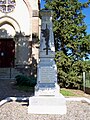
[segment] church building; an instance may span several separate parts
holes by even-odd
[[[0,0],[0,79],[5,78],[15,78],[15,76],[20,74],[29,75],[27,76],[36,74],[36,68],[38,60],[38,44],[37,44],[40,37],[40,20],[39,16],[40,4],[40,0]]]

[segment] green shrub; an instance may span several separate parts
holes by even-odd
[[[16,85],[24,86],[28,86],[33,87],[36,85],[36,78],[32,76],[29,77],[24,75],[18,75],[15,77],[16,81]]]

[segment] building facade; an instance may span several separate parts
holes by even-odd
[[[6,74],[6,78],[13,78],[17,75],[19,74],[32,75],[36,68],[36,65],[38,57],[38,53],[37,44],[40,32],[39,33],[40,29],[39,27],[40,21],[39,17],[40,1],[38,0],[0,0],[0,78],[4,78],[5,76]],[[4,74],[5,72],[5,75]]]

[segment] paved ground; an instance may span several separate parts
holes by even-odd
[[[28,102],[17,102],[13,101],[15,102],[9,102],[5,104],[0,107],[0,120],[90,120],[90,104],[81,102],[67,102],[67,114],[65,115],[42,115],[28,114]],[[25,92],[17,90],[15,85],[15,81],[11,80],[7,81],[8,80],[0,80],[0,100],[1,100],[7,97],[12,97],[14,96],[19,97],[17,96],[23,97],[21,96],[28,97],[30,96],[34,93],[29,92]],[[90,96],[90,95],[84,94],[85,96],[89,98]],[[80,91],[79,92],[80,94]]]
[[[32,95],[34,94],[31,92],[26,92],[16,89],[15,82],[15,80],[0,80],[0,100],[1,100],[8,97],[28,97]]]
[[[17,89],[15,85],[15,80],[0,80],[0,100],[1,100],[7,97],[28,97],[33,95],[34,94],[30,91],[28,92],[22,91]],[[75,90],[71,89],[73,90],[69,89],[66,89],[67,91],[71,91],[78,96],[90,98],[90,95],[89,94],[85,94],[83,91],[79,90]]]

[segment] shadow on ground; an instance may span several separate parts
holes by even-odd
[[[31,91],[26,92],[21,90],[18,90],[15,85],[15,80],[0,80],[0,100],[4,99],[8,97],[28,97],[33,96],[34,93]]]

